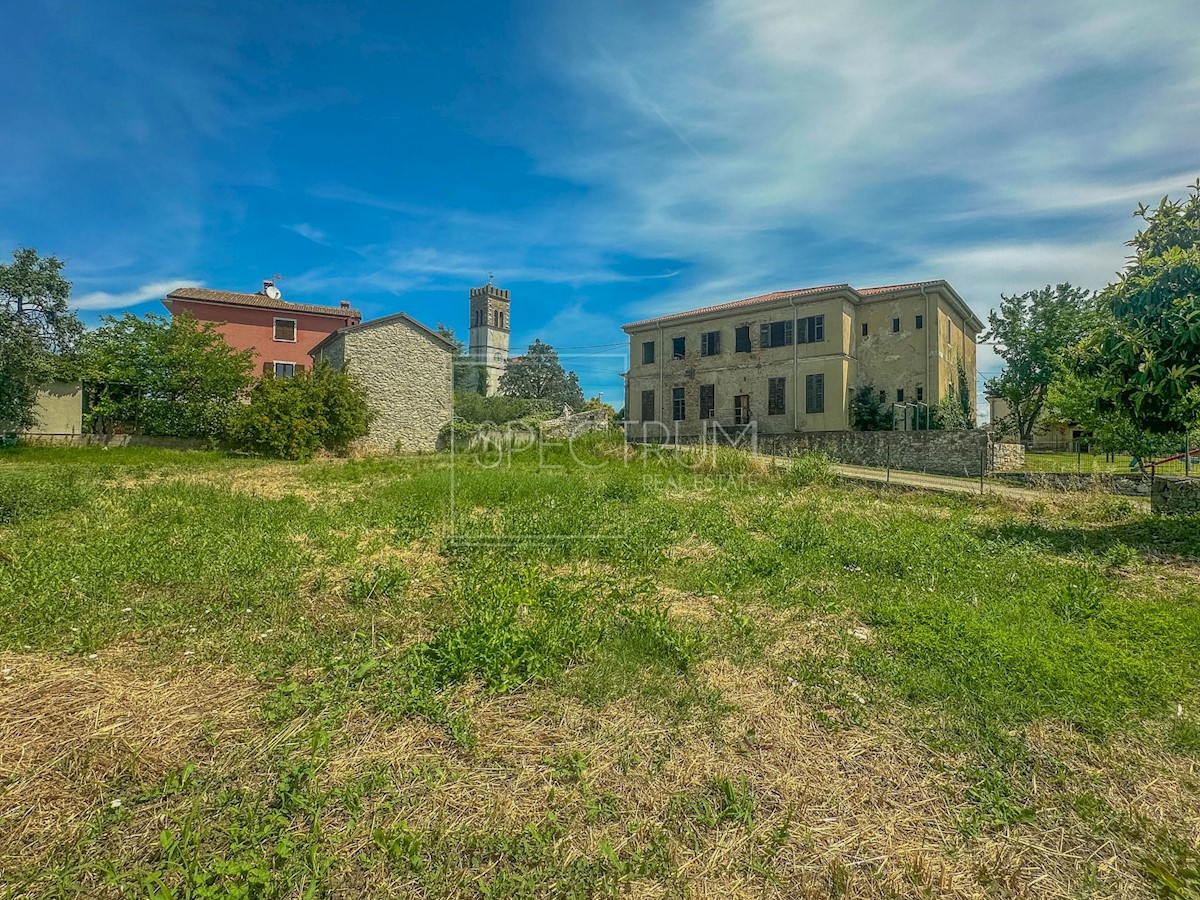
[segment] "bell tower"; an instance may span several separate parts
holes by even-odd
[[[489,396],[498,393],[500,378],[506,369],[509,357],[510,335],[510,291],[494,287],[490,279],[485,286],[469,289],[469,355],[474,362],[485,367],[487,383],[486,392]]]

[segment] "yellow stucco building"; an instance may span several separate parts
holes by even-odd
[[[630,338],[630,366],[626,375],[625,398],[629,435],[661,439],[669,435],[694,436],[715,425],[728,428],[756,422],[759,434],[778,434],[796,431],[836,431],[849,429],[851,392],[870,384],[891,404],[936,403],[958,390],[960,362],[966,376],[973,410],[977,337],[984,326],[958,294],[944,279],[861,289],[842,284],[778,292],[635,322],[622,327]]]

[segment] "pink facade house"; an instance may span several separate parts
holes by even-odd
[[[196,287],[181,287],[170,292],[163,302],[173,316],[187,311],[199,321],[215,323],[229,344],[236,349],[251,349],[255,355],[255,373],[288,377],[310,365],[310,353],[317,344],[336,331],[360,323],[363,315],[344,300],[337,307],[285,301],[271,281],[264,281],[262,292],[244,293]]]

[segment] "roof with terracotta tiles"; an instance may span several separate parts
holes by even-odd
[[[165,301],[169,307],[169,302],[175,299],[196,301],[217,304],[265,308],[291,312],[333,316],[340,318],[362,318],[362,313],[352,308],[337,306],[326,306],[277,300],[260,293],[244,293],[198,287],[179,287],[170,292]]]
[[[622,328],[627,331],[677,320],[761,305],[766,305],[789,299],[838,292],[847,292],[859,301],[866,299],[876,300],[879,296],[927,287],[936,287],[944,291],[966,319],[975,326],[977,331],[982,330],[983,325],[965,302],[944,279],[923,281],[856,289],[846,284],[827,285],[774,292],[721,304],[673,313],[625,324]]]
[[[627,324],[624,329],[642,327],[646,325],[675,320],[681,318],[707,314],[762,304],[770,303],[801,296],[839,291],[854,291],[848,284],[836,284],[775,292],[716,305],[664,315]]]
[[[458,348],[443,335],[432,329],[405,313],[399,312],[378,319],[370,320],[354,325],[341,328],[329,334],[313,347],[308,355],[313,356],[340,336],[363,331],[401,321],[406,323],[440,344],[451,352],[455,352]]]

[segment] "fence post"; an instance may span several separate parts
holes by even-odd
[[[891,456],[891,443],[890,439],[886,446],[886,482],[884,483],[890,484]]]
[[[979,477],[980,481],[980,494],[984,495],[984,478],[986,469],[988,448],[988,443],[985,441],[981,448],[981,458],[980,473]]]
[[[1082,440],[1076,440],[1077,454],[1077,475],[1081,475],[1081,454]]]
[[[1154,508],[1154,499],[1156,476],[1156,463],[1152,461],[1151,466],[1150,495],[1151,503],[1151,511],[1153,514]]]
[[[1191,461],[1191,437],[1190,432],[1185,431],[1184,454],[1184,472],[1185,476],[1190,476]]]

